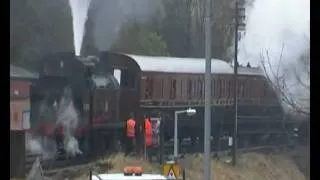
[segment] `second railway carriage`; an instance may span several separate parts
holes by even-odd
[[[128,55],[138,63],[141,69],[140,106],[144,113],[159,114],[166,118],[165,127],[165,135],[167,139],[173,137],[173,131],[174,111],[181,110],[191,107],[197,109],[197,114],[188,118],[185,114],[179,115],[179,138],[203,139],[204,129],[204,87],[205,59],[189,58],[156,57]],[[265,135],[269,137],[283,135],[284,131],[284,126],[283,111],[276,95],[272,88],[268,84],[262,72],[259,68],[255,68],[239,67],[239,72],[237,84],[238,88],[238,138],[239,146],[245,142],[250,142],[261,141]],[[234,94],[234,79],[233,67],[226,62],[218,59],[212,59],[212,97],[211,101],[212,107],[212,135],[214,138],[225,135],[232,135],[234,120],[234,108],[233,104]]]

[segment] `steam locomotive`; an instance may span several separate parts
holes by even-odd
[[[204,59],[188,58],[156,57],[141,56],[108,52],[101,52],[95,56],[83,58],[75,57],[73,53],[64,53],[48,55],[42,59],[39,68],[39,79],[31,86],[31,113],[32,127],[39,135],[52,138],[57,137],[57,129],[62,126],[69,131],[62,131],[62,137],[72,133],[80,143],[80,149],[84,149],[89,145],[82,145],[89,141],[88,137],[94,137],[96,148],[102,151],[114,146],[123,135],[124,129],[124,122],[129,114],[133,112],[139,124],[143,122],[142,114],[160,117],[164,126],[164,134],[166,141],[173,137],[173,130],[174,112],[191,107],[197,110],[196,115],[190,117],[184,114],[179,115],[179,139],[189,138],[193,141],[203,138],[204,116]],[[239,74],[237,83],[238,121],[238,139],[239,147],[249,142],[273,141],[278,140],[285,141],[289,130],[297,123],[287,120],[276,93],[269,85],[261,70],[257,68],[239,67]],[[226,62],[218,59],[212,59],[212,97],[211,101],[212,107],[212,139],[218,139],[223,136],[232,134],[235,116],[233,102],[234,83],[232,66]],[[63,117],[56,117],[63,111],[69,112],[67,119],[76,119],[70,122],[63,121]],[[63,107],[63,99],[68,99],[72,99],[72,104]],[[88,131],[89,127],[93,127],[93,131]],[[71,105],[75,106],[73,111]]]
[[[61,144],[63,150],[69,144],[65,142],[66,136],[78,140],[81,151],[93,151],[87,148],[93,145],[88,144],[89,138],[94,136],[95,144],[100,147],[95,149],[102,150],[113,147],[116,140],[114,137],[121,138],[124,125],[124,121],[131,112],[140,117],[139,110],[139,97],[140,69],[134,60],[126,56],[119,54],[107,52],[103,52],[95,56],[82,58],[80,57],[75,57],[73,53],[68,53],[50,54],[41,59],[39,66],[39,79],[31,85],[31,126],[35,134],[47,138],[56,140],[57,144]],[[115,68],[122,71],[120,83],[113,74]]]

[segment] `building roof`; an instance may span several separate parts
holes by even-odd
[[[130,57],[136,61],[140,67],[142,71],[156,72],[187,73],[193,73],[198,74],[205,73],[205,58],[180,58],[176,57],[154,56],[146,56],[126,54]],[[211,72],[218,74],[233,74],[233,66],[225,61],[218,59],[212,59],[211,64]],[[263,75],[263,74],[260,68],[255,68],[239,67],[238,70],[239,74],[248,75]]]
[[[38,78],[38,74],[36,73],[34,73],[20,67],[12,65],[10,65],[10,78],[21,78],[34,79]]]

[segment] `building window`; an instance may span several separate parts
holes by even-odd
[[[14,112],[13,117],[14,122],[18,122],[19,118],[18,120],[19,116],[18,118],[18,112]]]

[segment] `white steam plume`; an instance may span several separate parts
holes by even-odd
[[[307,65],[302,68],[302,62],[298,60],[302,55],[309,52],[309,48],[310,34],[309,30],[310,24],[310,0],[255,0],[251,6],[246,9],[247,22],[246,23],[246,35],[239,43],[239,51],[238,58],[240,64],[247,64],[247,62],[255,66],[265,66],[267,74],[271,76],[271,71],[279,71],[279,76],[282,76],[288,86],[288,92],[285,94],[295,99],[292,100],[301,106],[309,106],[306,104],[301,104],[303,99],[310,99],[310,94],[309,90],[302,86],[298,81],[296,76],[302,76],[302,74],[306,74],[310,66],[310,61],[307,62]],[[303,75],[302,79],[304,84],[310,85],[310,80],[307,75]],[[269,58],[262,62],[261,62],[263,55],[265,59],[268,53]],[[274,84],[276,83],[274,78],[275,77],[270,77]],[[282,61],[279,60],[281,55],[282,53]],[[264,63],[270,63],[268,65]]]
[[[53,158],[56,153],[56,144],[54,140],[48,137],[41,137],[37,135],[28,133],[26,133],[26,150],[28,153],[42,155],[42,158]],[[42,121],[45,120],[55,120],[55,115],[54,117],[55,112],[51,105],[47,103],[49,102],[45,99],[40,103],[39,110],[39,118],[42,122],[40,124],[44,123],[48,123],[48,121]]]
[[[57,116],[57,125],[58,125],[62,126],[64,135],[64,146],[66,153],[70,156],[74,156],[78,154],[82,154],[82,153],[79,148],[78,142],[74,136],[74,134],[79,123],[78,114],[73,104],[72,98],[71,89],[67,87],[67,88],[64,89],[64,92],[62,97],[60,101]]]
[[[72,15],[73,21],[73,31],[74,41],[75,55],[78,56],[80,55],[82,43],[85,31],[85,23],[87,19],[88,11],[91,1],[92,0],[69,0],[69,4],[71,8]]]

